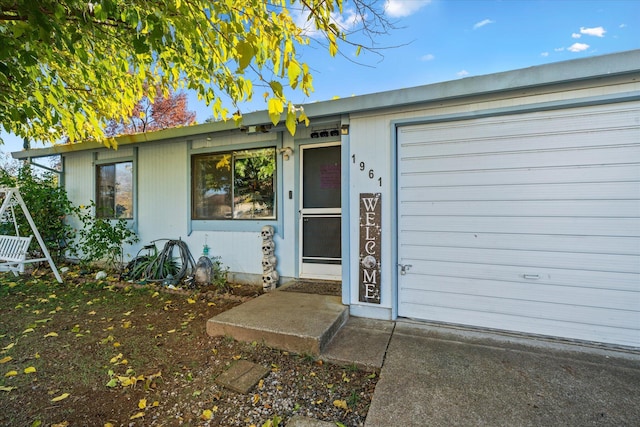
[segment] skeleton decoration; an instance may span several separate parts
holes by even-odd
[[[262,240],[261,245],[263,256],[262,262],[263,272],[262,281],[263,279],[263,290],[266,292],[276,288],[279,280],[279,273],[276,271],[277,259],[275,255],[275,244],[273,239],[274,235],[274,228],[271,226],[264,226],[261,231]]]

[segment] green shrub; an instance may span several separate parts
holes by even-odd
[[[50,172],[43,173],[39,175],[34,174],[30,165],[24,164],[18,169],[17,176],[4,169],[0,169],[0,187],[19,187],[20,193],[47,248],[56,262],[63,259],[67,250],[73,249],[74,241],[74,229],[64,221],[66,216],[73,213],[74,209],[68,198],[65,190],[57,186],[57,176]],[[31,228],[21,209],[17,206],[14,210],[20,235],[27,236],[32,234]],[[0,234],[16,235],[13,223],[0,223]],[[37,240],[33,239],[31,244],[30,251],[41,252]]]
[[[95,204],[92,200],[88,206],[81,206],[78,208],[74,208],[74,212],[82,224],[82,226],[77,232],[77,251],[73,253],[80,256],[80,262],[85,268],[97,262],[104,262],[108,268],[114,268],[123,261],[123,244],[135,244],[139,239],[134,231],[128,228],[128,224],[126,220],[122,219],[115,220],[111,219],[97,218],[95,215]]]

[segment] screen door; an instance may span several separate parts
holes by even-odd
[[[339,143],[301,146],[301,186],[302,190],[300,214],[301,220],[301,277],[340,280],[341,276],[341,148]]]

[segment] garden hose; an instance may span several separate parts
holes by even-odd
[[[142,249],[150,250],[153,249],[154,253],[146,255],[139,255],[129,263],[126,269],[125,277],[131,280],[137,280],[157,282],[161,282],[165,285],[175,285],[183,281],[190,287],[193,283],[193,274],[195,270],[195,262],[185,242],[181,240],[163,239],[157,239]],[[167,240],[162,250],[158,253],[154,243],[160,240]],[[174,258],[174,248],[178,248],[178,256]]]

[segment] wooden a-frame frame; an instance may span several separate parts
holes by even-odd
[[[23,265],[27,263],[32,263],[46,261],[48,262],[54,274],[56,279],[59,283],[63,282],[61,277],[42,238],[24,201],[20,193],[18,188],[0,188],[0,195],[4,194],[4,201],[0,209],[0,218],[2,218],[6,211],[10,208],[16,230],[16,233],[18,229],[13,210],[16,202],[21,208],[42,251],[44,258],[26,259],[12,263],[19,264]]]

